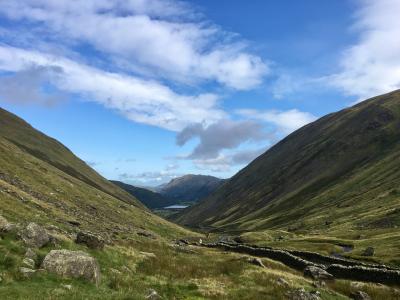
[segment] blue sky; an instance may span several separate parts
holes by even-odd
[[[298,128],[324,115],[376,95],[400,88],[400,0],[289,1],[199,0],[186,1],[168,0],[76,0],[3,0],[0,4],[0,106],[22,117],[38,129],[59,140],[106,177],[140,185],[156,185],[186,173],[209,174],[220,177],[230,177],[273,144]]]

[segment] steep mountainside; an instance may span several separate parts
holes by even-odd
[[[136,198],[147,207],[151,209],[164,208],[164,207],[172,205],[176,203],[176,201],[165,196],[159,193],[151,191],[147,189],[138,187],[131,185],[118,181],[110,181],[120,187],[129,193]]]
[[[174,235],[184,230],[148,212],[144,205],[128,193],[124,191],[101,176],[60,143],[36,130],[23,120],[8,112],[0,109],[0,197],[1,203],[0,214],[11,220],[20,222],[26,220],[49,224],[55,224],[66,229],[76,227],[101,233],[112,240],[112,235],[125,234],[131,234],[143,229]]]
[[[158,190],[161,194],[166,196],[171,199],[174,199],[176,203],[189,202],[195,202],[206,197],[217,189],[222,185],[225,180],[211,176],[201,175],[190,175],[192,174],[176,178],[171,180],[168,184],[160,186]]]
[[[179,223],[192,226],[202,226],[228,230],[249,231],[275,228],[296,230],[311,229],[330,230],[367,229],[396,228],[400,223],[400,91],[395,91],[363,102],[350,108],[326,116],[294,132],[256,159],[232,178],[213,194],[196,205],[185,210],[176,218]]]

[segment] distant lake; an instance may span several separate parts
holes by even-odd
[[[173,205],[169,206],[163,208],[165,209],[183,209],[189,207],[186,205]]]

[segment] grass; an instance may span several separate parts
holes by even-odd
[[[226,253],[210,249],[190,247],[191,252],[186,253],[171,246],[164,241],[154,241],[143,238],[134,242],[122,241],[114,246],[107,246],[103,251],[93,250],[89,251],[81,245],[77,245],[66,239],[62,241],[61,248],[87,251],[98,260],[101,267],[102,281],[98,287],[78,279],[71,279],[59,278],[53,275],[45,273],[35,275],[30,279],[21,278],[16,271],[23,256],[23,246],[21,241],[13,240],[13,236],[7,236],[0,241],[1,257],[7,250],[14,259],[9,261],[6,265],[2,264],[1,273],[3,280],[0,284],[0,299],[144,299],[148,294],[150,289],[154,289],[165,299],[255,299],[261,297],[275,299],[283,299],[289,287],[283,287],[276,283],[278,278],[286,278],[290,285],[289,289],[301,287],[312,290],[310,282],[294,271],[274,261],[263,260],[267,268],[263,269],[250,264],[238,254]],[[347,299],[334,292],[335,296],[327,299]],[[53,248],[49,247],[39,251],[48,252]],[[321,293],[329,294],[327,290],[321,289]],[[72,289],[67,289],[65,285],[71,285]]]

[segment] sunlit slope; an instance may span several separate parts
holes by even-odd
[[[294,132],[255,160],[208,198],[183,212],[177,219],[181,224],[238,230],[257,230],[270,228],[303,229],[323,229],[330,230],[346,228],[396,228],[400,223],[400,91],[390,93],[370,99],[352,107],[326,116]]]
[[[73,227],[89,230],[100,233],[110,239],[114,237],[124,235],[131,236],[141,230],[148,230],[163,236],[175,236],[187,232],[178,226],[168,222],[150,213],[144,206],[131,196],[99,175],[60,143],[38,132],[22,120],[4,111],[1,111],[0,128],[0,213],[13,222],[34,221],[44,224],[54,224],[67,229]]]
[[[133,197],[121,189],[112,184],[101,176],[83,161],[77,157],[68,149],[56,140],[47,136],[36,130],[26,122],[18,117],[0,108],[0,136],[16,145],[27,153],[45,162],[74,177],[123,201],[134,204],[142,208],[142,204]]]

